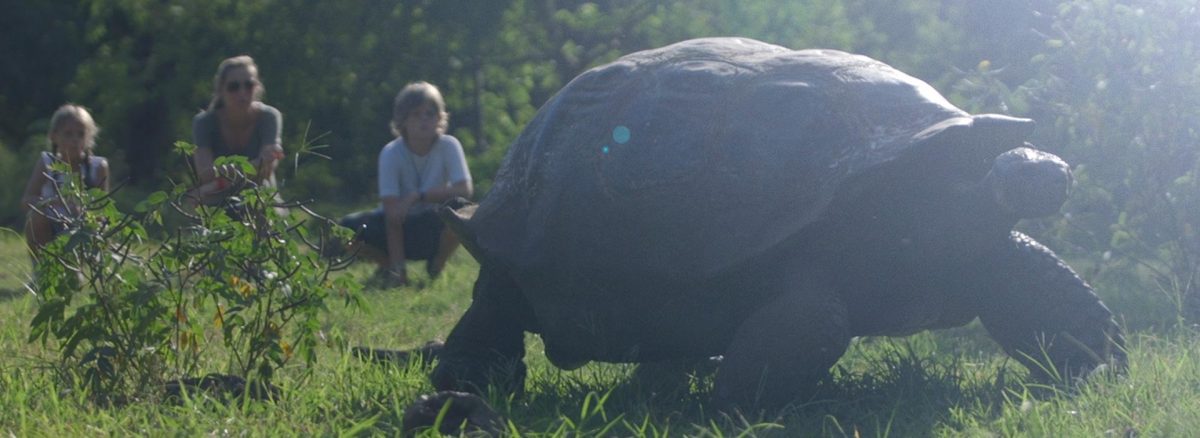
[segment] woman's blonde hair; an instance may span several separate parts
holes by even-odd
[[[425,81],[408,83],[395,97],[393,105],[393,115],[390,125],[393,134],[407,139],[407,134],[404,129],[403,122],[412,111],[427,103],[432,103],[438,112],[439,120],[437,127],[437,134],[444,134],[448,126],[448,119],[449,115],[446,111],[446,106],[442,95],[437,87]]]
[[[53,114],[50,121],[47,137],[52,153],[57,157],[58,151],[58,145],[54,142],[52,134],[57,130],[67,121],[75,121],[79,123],[84,127],[85,143],[85,153],[90,155],[95,145],[95,140],[99,133],[100,129],[89,112],[85,107],[71,103],[67,103],[59,107]]]
[[[219,65],[213,80],[213,97],[208,107],[208,111],[212,111],[220,108],[225,104],[221,98],[221,88],[229,73],[231,71],[237,68],[246,68],[254,79],[258,81],[258,72],[257,65],[251,57],[246,55],[240,55],[223,60]],[[254,93],[254,100],[260,101],[264,92],[264,87],[259,80]]]

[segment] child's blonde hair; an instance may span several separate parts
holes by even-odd
[[[393,105],[393,116],[390,125],[393,134],[407,139],[407,134],[402,123],[412,111],[427,103],[432,103],[438,112],[439,120],[437,127],[437,134],[444,134],[448,126],[448,114],[445,109],[446,106],[442,95],[437,87],[430,83],[422,81],[407,84],[395,97]]]
[[[62,124],[69,120],[75,121],[79,123],[84,127],[85,143],[85,153],[90,154],[95,145],[95,140],[99,133],[100,129],[89,112],[85,107],[71,103],[67,103],[59,107],[54,113],[51,118],[47,138],[52,152],[56,157],[58,154],[58,145],[54,143],[52,134],[60,128]]]

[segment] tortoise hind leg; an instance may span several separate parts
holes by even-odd
[[[434,387],[440,391],[452,390],[481,393],[492,385],[508,391],[519,391],[523,389],[526,367],[522,360],[525,353],[524,332],[533,322],[531,310],[516,284],[503,272],[486,266],[481,268],[474,290],[472,304],[449,334],[431,378]]]
[[[1111,313],[1095,294],[1092,289],[1051,251],[1024,234],[1014,232],[989,265],[1000,288],[984,297],[980,319],[991,335],[1009,354],[1028,368],[1033,376],[1043,381],[1084,376],[1101,365],[1110,364],[1119,369],[1124,368],[1126,359],[1122,334]]]
[[[848,347],[850,338],[846,308],[828,287],[810,286],[789,291],[763,306],[748,318],[737,331],[718,370],[714,390],[714,399],[720,405],[728,407],[765,406],[779,406],[798,398],[810,396],[820,380],[844,353]]]

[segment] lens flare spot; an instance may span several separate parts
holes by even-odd
[[[631,134],[630,130],[626,127],[622,125],[617,127],[613,129],[612,134],[612,139],[618,144],[624,144],[628,142],[631,138]]]

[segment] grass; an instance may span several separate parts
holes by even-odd
[[[525,436],[863,436],[1188,436],[1200,429],[1200,337],[1191,328],[1133,333],[1129,336],[1131,366],[1126,376],[1097,378],[1068,392],[1022,383],[1023,369],[998,351],[978,325],[896,339],[876,338],[856,340],[817,399],[779,411],[732,417],[716,413],[705,405],[712,374],[692,375],[683,386],[632,378],[632,365],[592,364],[568,373],[548,365],[537,337],[528,337],[529,380],[526,394],[519,398],[489,393],[489,400],[509,421],[510,434]],[[0,230],[0,432],[11,436],[146,435],[236,435],[240,436],[399,435],[404,408],[420,394],[433,391],[420,364],[382,365],[363,362],[351,356],[349,347],[408,348],[445,336],[467,306],[477,266],[465,252],[459,251],[441,278],[428,282],[418,265],[409,268],[425,285],[365,293],[366,310],[356,311],[333,304],[322,325],[327,338],[318,362],[308,373],[296,366],[285,369],[278,381],[286,396],[275,402],[218,403],[198,398],[171,405],[142,402],[114,408],[97,408],[50,373],[52,353],[26,341],[36,302],[23,286],[30,265],[19,235]],[[366,279],[371,269],[362,263],[344,274]]]

